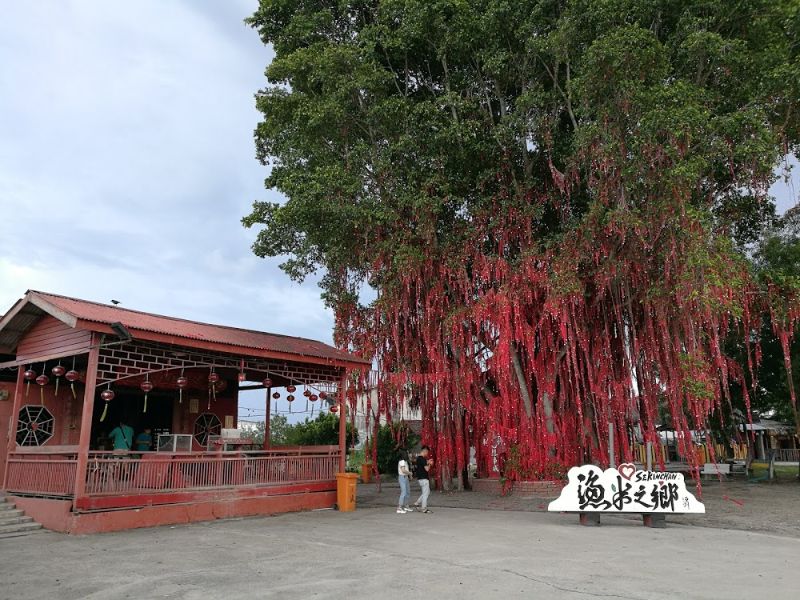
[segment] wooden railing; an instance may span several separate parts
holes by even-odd
[[[302,482],[333,481],[338,468],[338,453],[316,454],[297,453],[281,454],[276,451],[239,453],[206,453],[184,454],[146,453],[139,458],[91,456],[87,473],[86,492],[91,496],[186,491],[249,486],[275,485]]]
[[[200,490],[310,482],[333,481],[338,470],[339,451],[337,446],[277,448],[264,451],[200,453],[177,454],[153,452],[138,453],[89,452],[86,484],[86,495],[101,496]],[[34,453],[25,451],[12,453],[8,460],[8,492],[30,495],[73,497],[76,476],[77,452],[46,452],[41,449]]]
[[[10,454],[7,463],[7,491],[26,494],[71,497],[74,492],[77,460],[75,453],[37,453],[23,452]]]
[[[770,452],[775,462],[800,462],[800,449],[771,449]]]

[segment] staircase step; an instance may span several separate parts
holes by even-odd
[[[15,510],[4,511],[0,511],[0,521],[19,517],[24,516],[24,512],[20,509],[13,509]]]
[[[33,522],[33,518],[21,514],[16,516],[10,517],[0,517],[0,527],[8,525],[20,524]]]
[[[42,528],[41,524],[30,521],[32,522],[0,526],[0,535],[5,534],[25,532],[31,531],[38,530]]]
[[[28,530],[16,532],[4,533],[0,533],[0,539],[25,537],[26,536],[35,535],[39,535],[47,532],[47,529],[35,529],[31,530]]]
[[[12,511],[16,509],[16,504],[7,502],[4,504],[0,504],[0,515],[1,515],[8,511]]]

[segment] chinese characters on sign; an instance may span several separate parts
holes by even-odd
[[[558,499],[550,503],[548,511],[552,512],[655,513],[705,513],[705,507],[686,488],[683,475],[679,473],[644,471],[637,470],[633,464],[621,464],[618,469],[609,468],[605,470],[593,465],[574,467],[568,472],[568,482]]]

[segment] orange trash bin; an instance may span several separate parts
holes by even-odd
[[[370,483],[371,479],[372,469],[372,463],[365,462],[367,463],[362,463],[361,468],[361,479],[362,483]]]
[[[358,475],[354,473],[336,473],[337,487],[337,502],[338,510],[344,512],[354,511],[356,508],[356,490]]]

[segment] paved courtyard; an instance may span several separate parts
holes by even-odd
[[[167,598],[193,600],[255,598],[625,598],[797,598],[800,581],[797,565],[800,543],[798,537],[703,527],[680,523],[658,530],[644,528],[635,519],[605,518],[603,528],[580,528],[576,516],[533,512],[437,507],[433,514],[396,515],[391,507],[374,505],[349,513],[325,511],[140,530],[84,537],[71,537],[49,532],[0,542],[0,598],[12,600]]]

